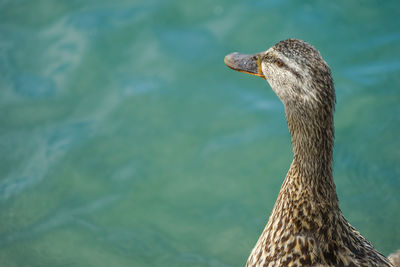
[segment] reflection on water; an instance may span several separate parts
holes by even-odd
[[[342,209],[347,218],[380,250],[387,254],[400,247],[400,215],[398,211],[400,180],[398,133],[400,129],[399,112],[400,61],[398,57],[400,33],[395,0],[378,5],[368,1],[361,7],[347,2],[295,4],[284,1],[264,1],[253,3],[234,1],[124,1],[85,3],[78,1],[45,1],[0,1],[0,136],[0,207],[0,266],[7,266],[81,266],[243,266],[267,219],[291,160],[291,147],[282,105],[264,80],[231,72],[223,64],[224,55],[231,51],[254,52],[263,50],[284,38],[295,37],[307,40],[318,48],[332,68],[337,90],[335,166],[335,178]]]

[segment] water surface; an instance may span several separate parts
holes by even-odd
[[[291,147],[282,105],[264,80],[231,71],[223,63],[224,54],[235,51],[250,53],[265,50],[280,40],[291,37],[302,38],[317,47],[331,67],[336,85],[337,103],[335,116],[336,132],[334,174],[342,210],[350,222],[385,255],[400,247],[400,149],[400,30],[398,1],[351,3],[347,1],[294,3],[289,1],[184,1],[174,0],[123,1],[3,1],[0,5],[0,266],[243,266],[270,213],[291,160]]]

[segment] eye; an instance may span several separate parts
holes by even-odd
[[[274,63],[279,67],[282,67],[284,64],[282,60],[278,58],[279,59],[276,59]]]

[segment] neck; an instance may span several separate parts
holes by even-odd
[[[338,207],[337,195],[332,175],[333,141],[334,137],[333,115],[331,110],[322,109],[317,112],[300,112],[297,110],[292,112],[286,108],[286,114],[289,130],[292,138],[292,142],[294,158],[288,174],[287,179],[291,180],[296,183],[301,185],[301,188],[307,188],[311,193],[314,200],[318,202],[330,203]]]

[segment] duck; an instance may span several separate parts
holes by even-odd
[[[230,69],[264,78],[283,104],[292,144],[293,159],[283,183],[272,211],[264,229],[251,252],[246,264],[247,267],[306,266],[346,266],[351,267],[396,266],[381,253],[346,220],[340,208],[332,172],[334,136],[334,124],[333,115],[336,101],[334,85],[329,67],[322,57],[319,51],[310,44],[302,40],[292,38],[278,42],[266,51],[254,54],[231,53],[225,56],[224,62]]]

